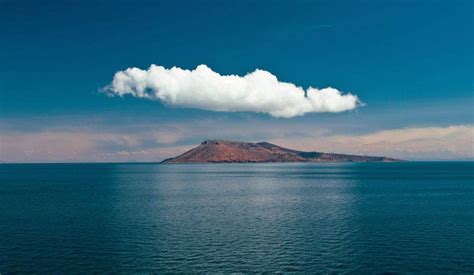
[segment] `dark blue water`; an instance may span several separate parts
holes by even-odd
[[[121,164],[66,164],[0,165],[0,272],[63,272],[224,271],[308,271],[331,272],[474,272],[474,162],[409,163],[341,164],[215,164],[199,165]]]

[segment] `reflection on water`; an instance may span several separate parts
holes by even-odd
[[[67,272],[214,271],[317,271],[332,272],[435,271],[472,272],[474,268],[474,238],[473,191],[474,163],[459,163],[302,164],[218,164],[212,165],[106,164],[0,165],[0,200],[2,204],[0,215],[0,272],[50,272],[58,270]]]

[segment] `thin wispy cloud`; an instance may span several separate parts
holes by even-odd
[[[221,75],[205,65],[199,65],[193,70],[187,70],[176,67],[169,69],[152,64],[148,70],[144,70],[137,68],[131,68],[116,73],[111,84],[103,89],[107,94],[122,96],[126,95],[153,100],[157,100],[172,106],[195,108],[213,111],[266,113],[272,116],[288,118],[303,115],[307,113],[334,112],[333,113],[352,110],[361,105],[357,96],[350,93],[345,94],[334,88],[329,87],[320,89],[311,87],[304,89],[292,83],[279,81],[276,76],[267,71],[258,69],[244,76],[232,75]]]
[[[417,127],[385,130],[357,135],[349,135],[331,134],[326,136],[314,137],[297,137],[281,139],[273,139],[273,141],[287,146],[299,149],[304,149],[313,148],[322,151],[335,151],[355,154],[382,155],[412,160],[444,160],[467,159],[474,159],[474,126],[470,125],[454,125],[446,127]]]
[[[474,125],[456,125],[444,127],[423,127],[403,128],[369,132],[362,134],[342,134],[333,130],[300,123],[279,123],[277,128],[275,124],[256,121],[253,125],[246,122],[192,121],[192,122],[151,125],[146,129],[133,133],[108,129],[99,129],[95,128],[76,130],[68,128],[60,129],[44,129],[36,131],[0,131],[0,160],[8,162],[105,161],[107,162],[126,161],[158,161],[180,154],[193,147],[206,138],[236,139],[242,141],[268,141],[285,147],[307,151],[316,151],[387,156],[411,160],[449,160],[474,159],[474,149],[472,141],[474,137]]]

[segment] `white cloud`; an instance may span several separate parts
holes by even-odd
[[[262,70],[257,70],[244,76],[232,75],[221,75],[215,72],[205,65],[200,65],[193,70],[186,70],[176,67],[169,69],[152,64],[148,70],[142,70],[138,68],[130,68],[116,73],[111,84],[105,87],[106,91],[113,95],[123,96],[128,94],[137,97],[161,101],[172,106],[196,108],[214,111],[267,113],[275,117],[283,117],[287,118],[302,115],[306,113],[329,112],[340,112],[354,109],[360,104],[357,95],[345,94],[331,87],[320,89],[310,87],[306,90],[291,83],[281,82],[272,73]]]

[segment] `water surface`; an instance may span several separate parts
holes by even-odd
[[[0,164],[0,272],[120,272],[241,271],[245,272],[264,271],[379,272],[474,272],[474,162],[409,162],[405,163],[314,164],[188,164],[168,165],[152,164]]]

